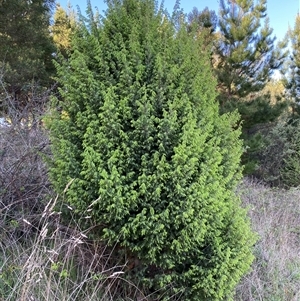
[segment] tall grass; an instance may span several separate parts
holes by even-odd
[[[11,301],[59,301],[118,300],[123,300],[120,296],[124,295],[124,288],[126,288],[128,296],[133,297],[137,300],[148,300],[134,284],[130,283],[123,277],[125,265],[111,265],[111,250],[103,244],[88,240],[86,234],[74,228],[62,226],[59,221],[59,212],[53,211],[54,203],[50,202],[45,208],[41,215],[41,219],[37,228],[24,218],[22,222],[26,224],[30,230],[31,235],[16,237],[6,230],[2,223],[0,246],[0,300]]]
[[[259,234],[259,240],[255,247],[255,253],[256,259],[252,267],[252,271],[246,276],[238,287],[235,300],[238,301],[300,301],[300,189],[283,190],[274,188],[270,188],[253,180],[245,179],[239,189],[244,205],[248,207],[253,229]]]

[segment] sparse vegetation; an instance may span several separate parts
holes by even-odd
[[[275,188],[271,188],[256,180],[245,179],[239,188],[239,192],[242,198],[244,206],[248,207],[249,215],[251,219],[253,229],[258,234],[259,239],[256,245],[254,254],[256,258],[252,266],[252,272],[245,276],[238,288],[235,299],[237,301],[255,301],[259,300],[268,301],[296,301],[300,299],[300,260],[299,256],[300,252],[300,192],[299,188],[287,190]]]
[[[111,249],[100,243],[96,244],[88,240],[86,235],[77,229],[67,227],[60,224],[60,213],[53,211],[56,199],[46,205],[43,212],[39,216],[39,223],[36,227],[23,217],[21,221],[30,229],[30,235],[17,237],[11,234],[11,230],[6,228],[1,217],[0,267],[1,271],[0,278],[0,300],[12,301],[19,300],[35,300],[42,301],[67,300],[77,301],[99,300],[103,301],[118,300],[118,291],[122,289],[120,283],[125,281],[122,277],[124,273],[124,266],[120,265],[111,266],[110,255]],[[126,287],[135,292],[131,295],[142,296],[138,288],[126,281]]]

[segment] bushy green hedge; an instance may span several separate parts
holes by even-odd
[[[57,66],[60,94],[53,102],[55,107],[60,99],[61,112],[54,113],[49,121],[54,159],[51,169],[51,179],[57,191],[61,193],[72,178],[65,199],[78,215],[78,222],[83,227],[97,227],[97,235],[111,244],[116,244],[128,254],[135,257],[135,266],[129,273],[134,280],[136,276],[149,290],[159,289],[158,294],[167,298],[177,293],[181,300],[222,300],[231,295],[232,291],[253,260],[252,252],[253,236],[247,219],[234,190],[241,177],[240,162],[242,144],[239,138],[240,130],[235,128],[238,116],[234,114],[219,115],[215,89],[216,82],[211,73],[209,55],[203,49],[201,35],[189,33],[179,11],[171,18],[151,0],[125,0],[121,1],[108,1],[108,9],[104,18],[96,21],[90,9],[88,23],[82,24],[74,39],[70,59]],[[79,219],[89,208],[89,219]]]

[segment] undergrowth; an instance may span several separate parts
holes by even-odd
[[[24,301],[52,301],[56,300],[65,301],[77,301],[99,300],[103,301],[114,300],[126,300],[119,297],[124,295],[124,287],[127,291],[126,294],[137,300],[148,300],[138,288],[123,277],[126,264],[118,264],[111,258],[112,250],[102,243],[89,240],[86,234],[73,227],[67,227],[60,224],[60,213],[54,210],[55,200],[49,202],[40,216],[40,221],[37,227],[23,217],[22,221],[30,230],[30,235],[17,237],[5,228],[5,222],[1,219],[0,256],[0,300],[13,301],[17,300]]]
[[[300,190],[297,188],[286,190],[275,188],[270,188],[254,180],[245,179],[239,189],[244,205],[248,207],[253,229],[258,233],[259,239],[254,250],[256,259],[252,267],[252,272],[245,276],[243,280],[238,287],[235,301],[296,301],[300,300],[300,201]]]

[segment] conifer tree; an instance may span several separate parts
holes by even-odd
[[[76,15],[69,3],[67,11],[58,3],[53,18],[53,24],[50,28],[52,34],[53,40],[56,46],[60,52],[64,57],[68,57],[68,54],[71,49],[71,36],[75,29],[76,25]]]
[[[5,110],[6,104],[4,100],[7,94],[8,94],[16,109],[19,110],[29,102],[32,94],[32,89],[33,83],[37,83],[40,88],[49,87],[54,70],[52,59],[52,55],[55,49],[49,33],[50,18],[54,0],[34,0],[30,1],[22,0],[0,1],[0,65],[2,84],[0,90],[1,99],[0,100],[0,110]]]
[[[146,292],[154,291],[169,300],[174,296],[183,300],[222,300],[230,297],[235,286],[251,264],[253,257],[251,253],[253,238],[247,219],[234,190],[241,177],[240,162],[242,144],[239,138],[240,130],[236,128],[237,114],[219,115],[219,109],[216,101],[215,82],[210,66],[209,55],[202,46],[203,40],[194,38],[178,11],[170,20],[167,13],[152,0],[109,0],[105,18],[96,21],[89,4],[88,9],[88,23],[81,23],[72,41],[73,48],[70,58],[57,66],[63,113],[54,112],[48,122],[52,140],[53,162],[51,169],[51,180],[58,193],[62,193],[69,182],[65,200],[77,215],[77,221],[82,227],[96,229],[92,233],[134,258],[135,266],[128,264],[128,276],[144,284]],[[53,106],[57,105],[58,99],[53,99]],[[90,219],[84,219],[87,212]]]
[[[238,109],[242,117],[244,129],[249,129],[254,125],[275,120],[282,112],[285,107],[284,102],[271,103],[269,94],[262,95],[262,92],[266,84],[271,81],[271,77],[274,71],[279,69],[282,65],[287,55],[285,49],[287,41],[286,40],[279,42],[275,48],[275,41],[276,37],[272,37],[272,30],[269,26],[269,21],[266,14],[266,0],[260,0],[255,5],[253,0],[239,0],[235,1],[231,0],[222,0],[220,3],[220,10],[219,23],[221,36],[216,45],[215,68],[218,80],[218,87],[220,92],[219,101],[224,111]]]
[[[217,25],[217,16],[215,12],[210,10],[206,7],[203,11],[199,11],[195,6],[192,11],[192,12],[189,13],[187,18],[189,26],[196,26],[198,34],[203,35],[204,37],[204,46],[207,46],[206,45],[212,49],[213,42],[216,38],[215,33]]]
[[[288,69],[285,75],[285,85],[287,93],[287,96],[290,101],[292,108],[292,118],[294,119],[299,117],[300,109],[299,110],[300,92],[300,15],[296,16],[294,28],[289,30],[289,35],[291,44],[292,52],[290,58],[288,62]]]

